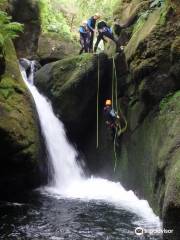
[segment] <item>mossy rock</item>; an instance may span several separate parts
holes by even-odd
[[[180,128],[179,122],[180,116],[180,90],[163,99],[159,106],[159,110],[155,108],[145,117],[144,121],[137,125],[136,129],[129,129],[132,128],[132,123],[136,122],[135,112],[140,112],[142,107],[137,104],[136,103],[135,108],[129,109],[129,121],[130,125],[128,131],[121,140],[121,146],[118,152],[119,160],[117,174],[119,174],[120,179],[128,188],[133,189],[142,197],[149,200],[151,206],[161,217],[164,221],[164,225],[169,229],[174,228],[174,234],[180,234],[178,228],[180,205],[180,194],[179,196],[180,186],[179,176],[180,168],[180,157],[179,159],[180,144],[179,140]],[[172,239],[179,239],[172,237]],[[174,218],[172,214],[172,213],[174,213]]]
[[[55,33],[43,33],[45,34],[41,34],[38,44],[38,49],[37,54],[40,60],[41,64],[45,65],[44,64],[59,60],[60,60],[68,56],[70,56],[78,53],[77,48],[78,50],[78,46],[77,43],[73,42],[72,40],[67,41],[67,40],[62,38],[59,34]]]
[[[81,138],[81,135],[86,133],[85,129],[88,130],[88,127],[92,124],[91,120],[96,118],[96,96],[97,92],[98,62],[98,55],[86,54],[81,55],[83,56],[77,56],[68,58],[46,65],[42,68],[36,73],[35,82],[36,86],[47,96],[49,97],[52,102],[55,111],[60,117],[63,121],[69,130],[72,136],[74,136],[76,140]],[[106,82],[106,71],[108,68],[108,60],[105,54],[99,54],[99,61],[100,67],[99,71],[101,84],[101,88]]]
[[[151,110],[153,106],[159,103],[163,97],[172,92],[178,90],[180,86],[179,79],[180,74],[179,69],[180,64],[178,60],[179,54],[179,39],[178,35],[179,31],[176,23],[178,16],[178,11],[172,10],[171,1],[165,1],[160,7],[156,7],[150,10],[146,18],[142,17],[144,12],[140,13],[140,18],[134,26],[133,34],[125,49],[125,53],[128,63],[130,72],[128,78],[131,79],[131,83],[136,86],[136,90],[135,94],[144,103],[147,110]],[[171,27],[174,23],[174,28]]]
[[[113,175],[113,145],[112,138],[106,127],[103,115],[103,109],[105,100],[111,97],[111,87],[112,63],[105,54],[96,55],[90,54],[83,54],[80,56],[76,56],[64,59],[53,63],[47,64],[36,73],[35,79],[35,83],[41,92],[51,100],[53,108],[56,114],[65,125],[69,139],[73,142],[83,155],[83,158],[86,162],[86,166],[94,173],[105,177]],[[100,86],[98,95],[99,99],[98,105],[99,107],[99,127],[98,131],[99,135],[99,148],[96,147],[97,143],[97,95],[98,73],[98,61],[99,65]]]
[[[37,120],[32,100],[28,91],[23,81],[19,68],[18,62],[14,48],[11,42],[6,43],[6,57],[5,61],[6,65],[6,69],[4,74],[1,78],[0,83],[0,138],[1,151],[0,152],[1,165],[0,172],[0,189],[7,194],[17,190],[21,191],[36,185],[40,180],[38,177],[40,161],[40,140]]]
[[[125,187],[133,190],[141,197],[148,200],[153,209],[163,220],[164,227],[167,229],[174,229],[174,233],[164,238],[175,240],[180,239],[179,223],[180,221],[180,198],[179,194],[180,190],[179,177],[180,166],[179,149],[179,137],[180,133],[179,120],[180,116],[179,93],[180,86],[179,39],[179,19],[180,9],[178,1],[162,1],[162,5],[157,1],[151,1],[122,0],[120,7],[116,12],[115,16],[119,17],[121,23],[125,23],[134,13],[136,7],[139,3],[139,10],[138,15],[129,30],[131,35],[128,43],[125,48],[125,53],[129,69],[129,73],[126,74],[126,84],[121,95],[127,98],[127,103],[124,107],[128,123],[128,128],[120,140],[120,145],[117,149],[118,163],[116,175]]]
[[[120,1],[118,5],[116,3],[116,9],[114,11],[114,16],[118,17],[120,20],[122,25],[130,26],[129,25],[135,20],[138,13],[148,8],[148,1],[138,0],[133,0],[127,1],[129,0],[122,0],[124,1]]]
[[[132,36],[130,40],[125,49],[125,52],[127,60],[129,60],[135,52],[137,48],[142,41],[147,38],[147,36],[151,33],[158,23],[158,22],[160,18],[161,9],[159,8],[156,10],[151,14],[149,16],[147,20],[143,19],[142,20],[139,24],[138,22],[138,27]]]

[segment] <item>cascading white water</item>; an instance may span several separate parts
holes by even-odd
[[[158,217],[154,214],[147,201],[138,199],[136,195],[131,191],[126,191],[121,184],[109,181],[105,179],[90,177],[92,178],[85,178],[83,171],[76,161],[77,156],[77,152],[67,139],[63,125],[59,119],[55,115],[51,105],[45,97],[40,94],[34,85],[32,85],[32,78],[30,83],[27,78],[25,70],[21,67],[22,75],[25,82],[33,96],[39,116],[41,127],[46,143],[47,148],[54,171],[53,180],[48,187],[44,188],[48,193],[53,194],[58,198],[66,197],[67,198],[78,198],[84,200],[101,200],[116,205],[116,206],[133,212],[142,218],[144,222],[150,223],[160,228],[160,222]],[[32,64],[32,70],[33,68],[33,61]]]
[[[33,96],[36,106],[40,121],[41,126],[45,140],[49,156],[52,161],[52,165],[54,172],[52,184],[50,185],[55,186],[59,189],[64,189],[68,186],[70,182],[80,180],[83,173],[80,167],[77,165],[75,160],[77,156],[77,153],[67,140],[63,125],[54,114],[52,107],[50,103],[45,97],[41,95],[33,84],[33,76],[34,62],[31,62],[31,68],[32,70],[28,79],[27,78],[25,70],[21,68],[22,75],[25,82]]]

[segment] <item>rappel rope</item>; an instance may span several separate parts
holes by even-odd
[[[119,137],[120,135],[126,131],[127,127],[127,121],[121,109],[118,104],[118,81],[116,67],[115,60],[113,56],[113,65],[112,70],[113,68],[112,77],[112,107],[115,111],[118,117],[120,112],[120,117],[122,117],[125,124],[125,125],[122,129],[121,124],[119,119],[118,123],[116,122],[117,125],[115,129],[114,144],[114,159],[115,157],[114,166],[114,173],[116,170],[117,165],[117,161],[116,144],[117,136]],[[115,107],[114,104],[114,96],[115,98]],[[115,94],[114,92],[115,90]]]
[[[120,117],[123,118],[123,119],[125,126],[122,128],[121,129],[120,135],[126,131],[127,127],[127,121],[124,115],[122,110],[121,109],[120,105],[118,103],[118,81],[116,67],[115,63],[115,59],[113,57],[113,68],[114,74],[113,72],[115,84],[114,83],[111,85],[115,85],[115,107],[117,115],[121,114],[120,115]],[[113,97],[114,99],[114,94],[112,95]]]
[[[100,78],[100,66],[99,53],[98,55],[98,71],[97,86],[97,135],[96,144],[96,148],[100,147],[99,146],[99,92]]]
[[[117,160],[116,145],[117,135],[118,137],[127,130],[127,121],[119,105],[118,104],[118,81],[116,67],[115,60],[113,56],[112,78],[112,107],[115,111],[118,116],[120,113],[120,117],[122,117],[125,124],[125,125],[122,129],[121,125],[120,120],[119,120],[115,129],[114,144],[114,159],[115,157],[114,166],[114,173],[116,170],[117,164]],[[99,98],[100,80],[100,64],[99,53],[98,55],[98,65],[97,88],[97,120],[97,129],[96,144],[96,148],[99,148]]]
[[[112,75],[112,109],[114,109],[118,115],[118,111],[117,96],[117,78],[115,68],[115,61],[113,57]],[[115,172],[117,164],[117,159],[116,146],[117,130],[117,126],[115,129],[115,134],[113,143],[114,159],[114,172]],[[114,104],[114,90],[115,92],[115,107]]]
[[[117,131],[115,133],[113,146],[114,154],[114,159],[115,157],[114,162],[114,173],[116,171],[117,163],[117,158],[116,145]]]

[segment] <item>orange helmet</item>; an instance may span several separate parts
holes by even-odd
[[[112,101],[109,99],[107,99],[105,103],[106,107],[107,106],[112,104]]]

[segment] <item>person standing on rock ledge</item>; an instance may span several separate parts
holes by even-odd
[[[97,13],[96,14],[89,19],[88,18],[87,25],[88,26],[90,33],[90,52],[93,52],[93,46],[94,34],[96,30],[95,31],[96,26],[96,22],[99,18],[100,20],[100,15],[101,14]]]
[[[113,33],[111,29],[107,24],[105,21],[100,21],[97,26],[98,34],[96,44],[95,42],[94,52],[96,52],[98,46],[101,40],[105,41],[106,43],[105,37],[109,38],[110,39],[115,42],[116,46],[116,51],[118,51],[118,42],[115,38]]]
[[[79,29],[80,37],[81,50],[80,50],[79,54],[80,54],[84,53],[82,52],[85,51],[85,53],[89,52],[90,48],[89,50],[90,46],[90,34],[89,30],[87,26],[87,21],[83,21],[82,24]]]

